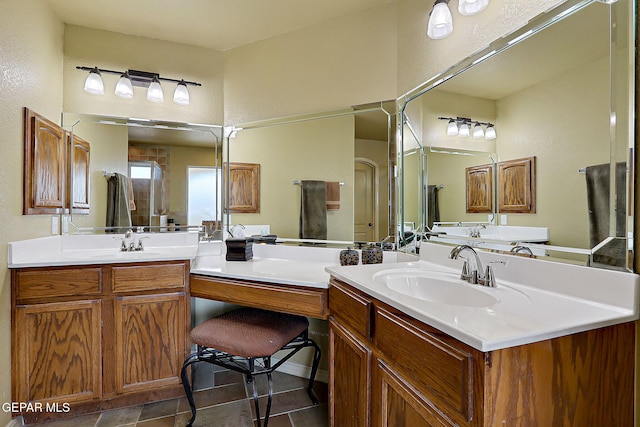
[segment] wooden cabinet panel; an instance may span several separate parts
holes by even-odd
[[[102,287],[102,268],[98,267],[83,268],[45,269],[21,269],[16,271],[14,276],[16,293],[16,298],[21,302],[26,300],[56,297],[75,296],[81,296],[86,299],[88,297],[101,295]]]
[[[67,148],[64,133],[61,127],[27,108],[24,108],[24,159],[23,172],[24,176],[23,207],[23,214],[57,214],[64,213],[66,192],[66,176]]]
[[[441,407],[450,409],[453,416],[463,421],[470,421],[474,415],[473,402],[474,398],[473,357],[466,349],[455,347],[423,329],[418,328],[382,307],[376,307],[375,318],[375,347],[383,353],[386,359],[393,361],[398,370],[411,379],[416,388]]]
[[[329,324],[330,368],[329,375],[330,427],[365,427],[370,425],[371,379],[371,366],[372,354],[370,349],[353,335],[337,324],[334,320],[330,319]]]
[[[260,213],[260,164],[231,162],[233,163],[224,163],[225,176],[228,176],[229,184],[229,193],[228,198],[229,202],[228,211],[231,213]]]
[[[128,265],[114,266],[112,270],[112,288],[114,293],[122,293],[138,291],[162,289],[184,288],[188,278],[188,266],[181,262],[173,264],[168,263],[148,265]]]
[[[369,340],[371,339],[371,330],[373,307],[372,300],[356,290],[335,280],[331,281],[329,304],[331,315],[339,319],[340,323],[345,325],[350,330]]]
[[[466,168],[466,209],[467,213],[493,213],[493,165],[482,165],[480,166]]]
[[[536,213],[535,193],[536,172],[536,157],[529,157],[521,159],[500,162],[498,165],[498,212],[515,213]]]
[[[184,345],[186,338],[186,302],[184,293],[175,293],[144,296],[118,297],[115,301],[115,340],[116,362],[116,386],[119,393],[154,389],[158,387],[181,383],[180,370],[185,356]]]
[[[398,374],[380,359],[376,359],[373,368],[373,385],[372,389],[373,399],[381,404],[372,405],[373,415],[372,427],[450,427],[458,425],[448,418]]]
[[[86,141],[75,135],[68,134],[71,160],[69,170],[67,195],[69,199],[67,204],[72,210],[73,214],[88,214],[90,207],[90,144]]]
[[[88,301],[39,304],[16,307],[14,328],[13,357],[13,400],[22,402],[33,401],[62,402],[73,403],[92,400],[101,398],[101,377],[101,304],[98,299]]]
[[[242,305],[324,319],[328,319],[328,294],[327,289],[317,288],[300,287],[270,283],[252,282],[239,280],[216,278],[206,276],[190,275],[190,292],[191,296],[223,301]]]

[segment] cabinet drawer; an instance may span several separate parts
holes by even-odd
[[[112,288],[114,293],[119,293],[135,291],[163,289],[185,288],[187,269],[185,263],[169,263],[167,264],[141,265],[127,266],[117,266],[112,268]]]
[[[418,327],[382,307],[376,307],[375,318],[375,342],[377,347],[384,355],[385,359],[390,360],[407,378],[411,378],[412,384],[438,407],[449,408],[453,417],[464,422],[472,421],[473,415],[473,354],[462,348],[455,347],[441,339],[433,333]]]
[[[372,331],[371,323],[372,309],[372,300],[360,292],[341,282],[331,279],[329,293],[329,307],[331,315],[336,318],[351,331],[356,333],[370,340]]]
[[[16,272],[16,298],[21,301],[38,298],[43,298],[77,296],[91,296],[100,294],[102,290],[102,268],[73,268],[38,270],[20,270]]]

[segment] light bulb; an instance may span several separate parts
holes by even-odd
[[[91,94],[98,95],[104,95],[104,84],[99,70],[96,66],[95,68],[91,70],[85,81],[84,88],[85,91]]]
[[[470,130],[469,126],[467,122],[463,122],[459,130],[459,136],[464,137],[468,137],[470,134]]]
[[[188,105],[190,102],[190,98],[189,93],[187,89],[186,83],[182,79],[177,85],[174,94],[173,98],[173,102],[180,105]]]
[[[485,139],[487,140],[491,140],[496,139],[497,136],[496,133],[495,129],[493,125],[489,124],[486,130],[485,135]]]
[[[121,98],[125,99],[129,99],[133,98],[133,87],[128,72],[124,72],[121,76],[118,81],[115,88],[115,95]]]
[[[458,6],[458,10],[461,15],[473,15],[479,13],[487,7],[489,0],[459,0]]]
[[[153,102],[159,103],[164,101],[164,96],[162,88],[159,81],[157,77],[154,77],[153,81],[150,84],[147,91],[147,100]]]
[[[484,131],[480,123],[476,122],[476,123],[473,130],[473,138],[476,139],[481,139],[485,137]]]
[[[456,122],[452,119],[450,119],[447,128],[447,135],[450,136],[454,136],[458,135],[458,127]]]
[[[427,35],[432,39],[441,39],[446,37],[452,33],[453,29],[453,22],[451,13],[445,0],[437,0],[429,17]]]

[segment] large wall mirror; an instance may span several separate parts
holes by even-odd
[[[633,179],[630,160],[633,156],[634,9],[632,0],[619,0],[611,5],[596,1],[569,1],[531,21],[527,26],[495,42],[401,98],[401,135],[403,146],[397,161],[401,164],[404,184],[399,222],[403,235],[410,236],[426,231],[431,240],[452,244],[463,242],[485,248],[510,250],[517,246],[528,246],[535,255],[607,268],[629,269],[632,261]],[[471,118],[471,136],[448,135],[449,117],[460,131],[460,118]],[[473,138],[473,126],[477,120],[485,131],[490,122],[498,135],[495,139]],[[509,204],[524,194],[531,198],[528,209],[512,209]],[[473,210],[474,194],[488,197],[489,205]],[[478,176],[487,177],[488,181],[473,180]]]
[[[395,119],[395,101],[363,105],[342,110],[255,123],[238,126],[229,139],[225,164],[230,165],[226,183],[228,212],[226,223],[230,225],[242,224],[247,231],[243,234],[277,236],[278,240],[292,242],[320,240],[330,244],[349,244],[355,241],[366,242],[380,241],[389,235],[394,203],[393,165],[395,154],[391,121]],[[304,218],[301,213],[303,194],[313,204],[313,192],[305,187],[310,181],[325,182],[326,209],[310,209],[310,215],[317,214],[322,218]],[[249,171],[259,170],[259,185],[257,189],[251,187]],[[320,228],[325,227],[326,233],[320,236],[313,234],[313,221],[321,223]],[[233,202],[237,199],[248,199],[243,203]],[[233,174],[240,167],[241,173]]]
[[[77,138],[81,138],[90,144],[89,199],[89,209],[72,211],[68,232],[99,232],[141,228],[155,232],[194,229],[199,229],[204,221],[213,221],[208,231],[221,230],[222,208],[222,152],[223,126],[182,123],[131,118],[109,117],[70,113],[63,113],[63,127]],[[127,187],[131,189],[127,198],[114,198],[113,186],[117,184],[117,176],[127,181]],[[117,221],[129,215],[130,226]],[[120,219],[114,219],[114,212],[125,211],[125,215],[116,216]],[[126,199],[126,206],[121,206],[123,199]]]

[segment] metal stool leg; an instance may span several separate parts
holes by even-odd
[[[193,353],[186,358],[183,364],[181,371],[181,377],[183,385],[190,407],[192,415],[190,419],[187,424],[187,427],[191,427],[195,420],[196,414],[196,409],[191,386],[189,383],[187,372],[187,367],[199,361],[199,353]]]
[[[321,351],[319,347],[316,342],[308,338],[308,343],[314,347],[314,357],[311,371],[307,388],[307,392],[313,404],[316,405],[319,403],[319,399],[317,397],[313,388],[315,377],[317,373],[321,356]]]

